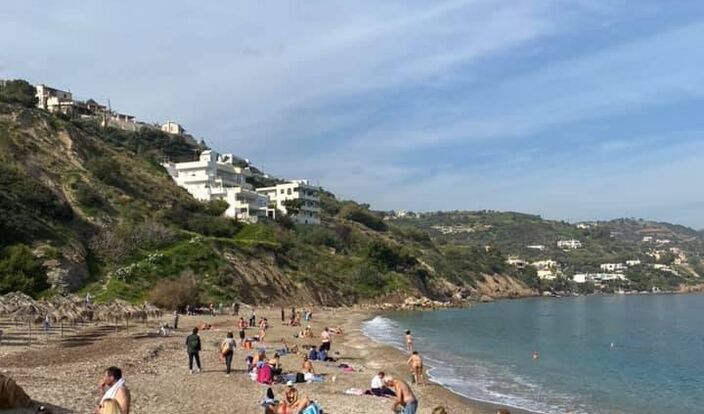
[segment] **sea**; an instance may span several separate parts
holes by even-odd
[[[425,359],[431,379],[470,399],[502,404],[539,413],[612,413],[653,414],[704,413],[704,294],[668,295],[641,295],[587,296],[563,298],[538,298],[500,301],[478,305],[471,308],[420,312],[396,312],[377,316],[363,324],[364,333],[374,340],[404,349],[404,330],[411,329],[416,349]]]

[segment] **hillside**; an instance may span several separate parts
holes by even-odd
[[[546,220],[538,216],[511,212],[495,212],[491,211],[461,212],[457,211],[432,213],[393,220],[396,225],[428,232],[441,249],[455,249],[460,246],[478,248],[486,246],[500,251],[503,255],[529,262],[552,260],[556,261],[563,275],[568,277],[576,273],[603,271],[599,265],[609,263],[623,263],[636,260],[642,264],[625,269],[625,276],[633,282],[630,287],[637,290],[674,289],[683,284],[698,284],[704,273],[704,239],[700,232],[683,226],[637,219],[628,219],[572,224],[560,221]],[[582,246],[576,249],[566,249],[558,247],[558,240],[578,240]],[[549,288],[552,284],[564,289],[568,287],[560,279],[551,283],[542,280],[542,288]]]
[[[117,297],[136,302],[148,299],[164,306],[239,300],[249,303],[342,305],[367,301],[400,300],[411,294],[437,298],[524,295],[533,293],[511,275],[520,278],[523,273],[506,266],[503,255],[472,248],[449,252],[439,248],[425,232],[386,223],[366,206],[349,201],[339,201],[331,193],[322,193],[322,226],[296,226],[288,219],[247,225],[220,215],[228,207],[221,202],[199,203],[174,183],[158,162],[165,155],[173,160],[188,159],[201,148],[155,129],[132,132],[99,127],[95,121],[68,118],[32,108],[31,101],[3,103],[0,95],[0,293],[19,289],[36,296],[68,291],[94,295],[98,301]]]

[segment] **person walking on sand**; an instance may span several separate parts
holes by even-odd
[[[201,342],[200,338],[198,334],[198,327],[193,328],[192,334],[186,338],[186,344],[189,362],[189,370],[192,375],[194,372],[193,365],[193,361],[195,360],[197,368],[195,372],[198,373],[201,371],[201,365],[199,355],[200,350],[201,352]]]
[[[410,330],[406,330],[405,335],[406,348],[407,352],[412,353],[413,351],[413,339]]]
[[[105,400],[115,400],[119,406],[120,414],[129,414],[130,410],[131,398],[130,392],[125,384],[125,380],[122,376],[122,371],[117,367],[112,366],[106,369],[104,376],[99,383],[99,391],[102,395],[100,402],[101,406]],[[95,413],[99,413],[101,409],[100,406],[95,410]]]
[[[285,312],[284,307],[281,307],[280,313],[281,318],[281,322],[284,323],[285,321]]]
[[[249,320],[249,326],[251,327],[255,327],[256,325],[256,314],[253,308]]]
[[[415,378],[416,383],[419,385],[425,385],[425,380],[423,372],[423,361],[421,357],[417,351],[413,351],[411,356],[406,363],[410,366],[411,373]]]
[[[231,370],[232,361],[236,344],[232,332],[228,332],[227,336],[223,342],[221,343],[220,350],[225,362],[226,370],[226,376],[230,376]]]
[[[179,315],[178,310],[175,310],[174,313],[174,330],[176,330],[178,329]]]
[[[418,407],[418,400],[407,383],[402,380],[388,376],[384,378],[384,383],[395,390],[396,397],[392,405],[392,411],[396,412],[400,406],[401,408],[400,414],[415,414]]]
[[[237,323],[237,327],[239,332],[240,344],[241,348],[242,347],[244,346],[245,334],[245,330],[247,326],[247,324],[243,318],[244,317],[240,317]]]

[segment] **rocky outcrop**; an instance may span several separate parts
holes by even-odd
[[[520,281],[509,276],[493,275],[483,275],[483,279],[478,280],[476,287],[473,288],[472,297],[481,301],[485,301],[493,299],[506,298],[512,298],[536,296],[538,293]]]
[[[87,265],[85,261],[86,252],[83,246],[79,242],[75,241],[59,250],[47,245],[43,245],[35,249],[35,255],[43,261],[42,263],[46,270],[48,280],[53,289],[58,292],[65,293],[79,289],[89,277],[89,273]]]
[[[30,407],[32,405],[32,401],[20,386],[16,384],[14,380],[0,373],[0,409],[6,409]]]

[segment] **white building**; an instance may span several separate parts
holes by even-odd
[[[543,251],[545,250],[545,246],[543,245],[527,245],[526,248],[529,249]]]
[[[554,268],[558,268],[559,266],[558,262],[554,260],[550,259],[545,260],[537,261],[531,263],[532,266],[539,270],[542,270]]]
[[[210,149],[201,153],[198,161],[177,163],[168,162],[163,165],[177,184],[188,191],[195,198],[201,201],[210,201],[219,199],[227,201],[229,205],[225,215],[245,221],[255,222],[261,217],[265,217],[268,201],[267,197],[253,190],[252,186],[245,179],[251,175],[250,169],[238,167],[232,164],[233,157],[228,154],[220,155]]]
[[[619,273],[582,273],[573,275],[572,280],[576,283],[580,284],[588,282],[598,284],[609,281],[620,280],[629,280],[623,274]]]
[[[167,133],[177,135],[182,135],[185,131],[183,127],[179,124],[175,122],[169,121],[161,125],[161,130]]]
[[[509,256],[506,261],[507,264],[514,266],[519,269],[522,269],[526,267],[529,263],[526,261],[517,257],[513,256]]]
[[[651,236],[645,236],[642,238],[642,242],[651,242],[653,241],[653,237]]]
[[[290,215],[300,224],[320,224],[320,207],[319,188],[308,184],[308,180],[294,180],[283,184],[277,184],[276,186],[260,188],[256,189],[257,192],[269,198],[269,207],[266,212],[270,217],[275,218],[277,210],[285,214],[289,214],[286,201],[299,200],[299,212],[295,215]]]
[[[637,266],[641,264],[641,261],[636,259],[632,260],[627,260],[626,263],[627,266]]]
[[[603,271],[612,272],[617,271],[621,271],[626,270],[628,266],[622,263],[605,263],[600,265],[600,269]]]
[[[570,240],[559,240],[557,243],[558,248],[567,249],[577,249],[582,247],[582,243],[578,240],[572,239]]]
[[[53,88],[41,84],[35,86],[36,90],[37,104],[38,108],[52,112],[66,112],[72,108],[74,104],[72,94],[73,93]]]
[[[557,278],[558,276],[557,272],[553,269],[539,269],[541,270],[537,270],[537,276],[542,280],[553,280]]]

